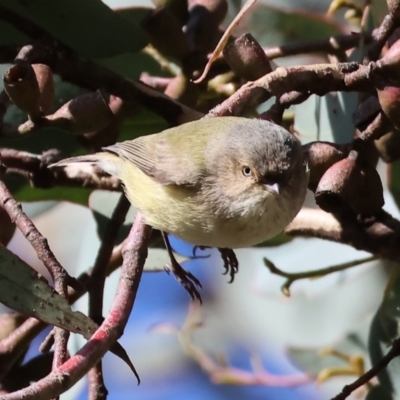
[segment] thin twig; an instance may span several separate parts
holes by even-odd
[[[63,287],[59,290],[66,290],[66,284],[76,286],[76,279],[71,277],[58,261],[49,246],[47,241],[40,233],[32,222],[23,211],[21,206],[13,197],[1,179],[0,181],[0,204],[8,214],[12,222],[15,223],[18,228],[33,247],[40,261],[42,261],[49,272],[55,284],[58,282],[62,282]]]
[[[369,370],[359,378],[351,384],[344,386],[341,392],[337,395],[330,400],[343,400],[345,399],[358,388],[366,384],[373,378],[379,374],[393,359],[400,356],[400,339],[396,339],[393,343],[388,353],[384,356]]]
[[[295,273],[286,272],[280,269],[271,261],[265,257],[263,259],[265,266],[269,269],[271,273],[281,276],[287,279],[285,283],[281,286],[282,293],[286,296],[290,297],[290,288],[291,284],[297,280],[304,279],[319,278],[332,273],[341,271],[378,259],[374,256],[370,256],[365,258],[336,265],[320,269]]]

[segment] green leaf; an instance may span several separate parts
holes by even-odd
[[[323,14],[300,11],[279,9],[272,6],[258,3],[254,6],[249,15],[238,27],[237,35],[247,32],[251,32],[252,34],[262,46],[275,46],[287,43],[294,43],[302,41],[314,40],[317,38],[324,38],[341,33],[341,29],[332,19],[328,18]]]
[[[89,339],[98,326],[89,318],[82,313],[77,311],[72,311],[66,299],[61,296],[32,268],[14,254],[4,247],[0,245],[0,302],[4,304],[8,307],[25,315],[37,318],[45,322],[65,329],[69,331],[81,334],[87,339]]]
[[[284,233],[281,233],[276,236],[268,240],[258,244],[252,247],[270,247],[279,246],[289,242],[293,240],[293,237],[290,236]]]
[[[391,164],[388,165],[388,171],[389,171],[387,175],[388,179],[387,184],[388,182],[388,187],[393,196],[398,208],[400,208],[400,161],[396,161]]]
[[[151,75],[160,76],[168,76],[158,63],[151,57],[147,54],[140,52],[138,53],[126,53],[117,55],[113,57],[97,59],[96,62],[101,65],[128,79],[138,79],[143,71]]]
[[[6,22],[7,21],[0,20],[0,46],[22,46],[30,42],[32,40],[28,36],[21,32],[16,28],[12,25]]]
[[[369,337],[369,351],[371,359],[371,363],[374,365],[388,352],[393,341],[399,337],[400,307],[400,274],[398,270],[394,268],[394,272],[387,289],[382,304],[375,315],[371,325]],[[380,384],[388,396],[392,394],[394,398],[400,398],[400,383],[399,379],[400,373],[400,357],[396,357],[377,375]]]
[[[125,119],[123,125],[122,125],[120,134],[117,141],[131,140],[141,136],[161,132],[169,127],[165,120],[158,115],[152,112],[145,110],[144,109],[133,118]]]
[[[127,52],[136,52],[145,46],[149,42],[143,30],[138,26],[142,13],[138,14],[136,20],[132,15],[129,21],[113,11],[102,2],[97,0],[87,0],[83,1],[77,0],[32,0],[26,1],[0,0],[0,6],[5,8],[32,22],[85,57],[91,58],[108,57]],[[8,34],[10,29],[6,29],[0,36]],[[15,40],[21,40],[14,33]],[[15,42],[16,46],[23,43]],[[23,44],[33,41],[31,39]]]
[[[365,399],[366,400],[395,400],[385,389],[382,385],[376,385],[369,391]]]
[[[357,93],[344,93],[329,93],[322,97],[314,95],[301,104],[295,106],[295,122],[294,129],[300,134],[303,144],[317,140],[338,143],[347,143],[351,141],[354,136],[355,130],[352,115],[357,105]]]

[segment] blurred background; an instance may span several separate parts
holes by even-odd
[[[199,308],[192,308],[187,294],[172,277],[164,273],[144,273],[130,321],[120,342],[125,347],[141,378],[140,386],[125,363],[110,353],[104,358],[104,376],[110,399],[226,399],[327,399],[339,392],[343,385],[354,380],[354,376],[333,378],[318,386],[314,380],[316,373],[326,366],[346,366],[345,362],[336,357],[321,357],[317,349],[332,347],[352,356],[356,354],[367,355],[366,339],[371,320],[381,302],[388,275],[384,263],[375,261],[318,279],[297,281],[292,285],[290,297],[285,297],[280,289],[284,279],[270,273],[262,261],[265,256],[283,271],[296,272],[326,267],[363,258],[369,255],[346,246],[315,239],[298,238],[282,245],[238,250],[239,272],[232,284],[227,284],[228,278],[223,275],[222,259],[212,250],[198,253],[209,257],[186,261],[185,265],[202,283],[203,305]],[[89,208],[70,203],[41,202],[23,204],[24,209],[33,219],[38,229],[48,240],[51,248],[63,266],[74,276],[88,269],[93,263],[99,247],[96,217]],[[296,25],[295,9],[314,17],[328,9],[330,0],[259,0],[257,13],[250,12],[253,22],[244,24],[255,26],[251,33],[264,46],[279,44],[287,39],[291,27]],[[194,332],[192,343],[216,362],[226,363],[240,377],[270,376],[269,384],[246,385],[239,381],[228,384],[213,383],[211,376],[185,352],[174,328],[180,329],[189,316],[203,322]],[[8,247],[22,258],[45,274],[33,250],[17,230]],[[299,131],[306,130],[310,140],[315,140],[323,121],[302,120],[295,121]],[[106,281],[104,316],[114,297],[119,270]],[[107,0],[109,7],[152,6],[151,0]],[[62,399],[87,399],[86,381],[82,382],[63,395]],[[399,213],[390,193],[385,190],[385,209],[398,218]],[[192,247],[176,240],[172,242],[178,252],[190,259]],[[69,351],[74,352],[84,344],[81,337],[73,335]],[[234,0],[229,3],[228,23],[237,12],[240,3]],[[88,308],[86,295],[74,307],[84,311]],[[305,62],[304,57],[284,59],[285,65]],[[36,353],[44,333],[32,346],[27,359]],[[264,19],[258,26],[253,19],[275,14],[275,19]],[[343,24],[343,14],[332,20],[332,26]],[[116,202],[118,194],[107,194],[110,206]],[[386,180],[386,170],[381,165],[380,172],[384,184]],[[96,202],[101,194],[92,193],[89,201]],[[311,373],[312,379],[305,381],[302,371]],[[311,37],[320,38],[317,31],[306,32]],[[313,206],[311,194],[305,204]],[[318,62],[318,57],[314,56],[307,62]],[[164,262],[155,255],[152,262]],[[348,108],[344,121],[352,109]],[[247,31],[245,25],[238,30]]]

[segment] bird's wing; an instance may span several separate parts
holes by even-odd
[[[192,140],[182,140],[183,136],[177,138],[178,142],[174,141],[174,146],[170,145],[166,137],[159,134],[136,138],[138,139],[117,143],[103,149],[116,154],[127,161],[131,162],[139,168],[146,174],[158,182],[164,185],[187,185],[192,186],[196,185],[201,178],[204,172],[202,160],[196,159],[191,156],[192,152],[186,147],[193,146]]]

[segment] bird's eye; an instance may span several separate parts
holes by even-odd
[[[248,177],[252,176],[252,172],[251,168],[247,166],[243,166],[242,168],[242,172],[243,176]]]

